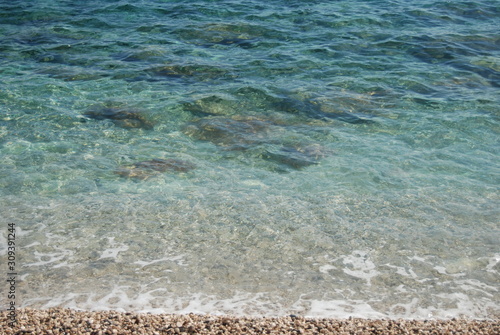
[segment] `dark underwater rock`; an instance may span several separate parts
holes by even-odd
[[[283,112],[295,114],[303,114],[309,117],[316,118],[322,118],[323,114],[319,107],[313,103],[308,101],[304,101],[288,97],[280,99],[273,103],[272,106],[276,109]]]
[[[196,64],[180,65],[174,64],[172,65],[168,65],[151,68],[148,72],[149,72],[155,76],[161,77],[172,78],[190,78],[207,79],[211,79],[221,77],[227,75],[229,72],[226,70],[218,67],[207,65]]]
[[[265,104],[269,104],[278,103],[281,99],[262,89],[249,86],[245,86],[247,87],[242,87],[237,89],[234,94],[237,96],[243,97],[243,99],[249,100],[254,102],[259,105]]]
[[[468,71],[474,73],[488,80],[492,87],[500,87],[500,72],[490,68],[473,64],[462,62],[455,61],[446,63],[459,70]]]
[[[456,38],[452,41],[434,39],[421,41],[418,46],[413,47],[408,50],[409,53],[421,61],[431,64],[442,64],[450,66],[460,71],[467,71],[478,75],[488,80],[492,87],[500,87],[500,72],[490,68],[471,63],[468,58],[483,54],[498,49],[497,40],[490,40],[487,38],[478,39],[474,38],[470,39],[466,36],[460,38]]]
[[[150,48],[151,49],[135,50],[130,52],[117,54],[115,57],[116,58],[126,62],[149,62],[161,60],[165,56],[165,52],[162,50]]]
[[[337,120],[354,124],[371,123],[375,122],[362,115],[359,116],[354,113],[345,111],[347,109],[341,108],[332,109],[321,101],[326,99],[316,99],[296,98],[286,92],[275,94],[271,93],[259,88],[249,87],[241,87],[234,92],[234,95],[240,97],[244,100],[252,101],[254,105],[259,107],[260,110],[265,109],[278,111],[314,119],[327,120]]]
[[[185,172],[189,172],[197,167],[193,164],[184,160],[174,159],[152,159],[154,160],[142,161],[128,166],[124,166],[117,169],[114,173],[123,177],[144,180],[164,172],[176,172],[180,173]]]
[[[39,62],[50,63],[54,63],[65,64],[65,60],[63,56],[59,54],[49,53],[45,53],[37,56],[36,59]]]
[[[241,120],[230,118],[202,118],[190,123],[184,127],[183,132],[187,135],[196,139],[205,141],[209,141],[217,145],[222,146],[229,150],[244,150],[262,143],[269,141],[268,131],[271,126],[271,122],[255,119],[241,119]]]
[[[332,151],[318,144],[310,144],[302,145],[298,145],[288,146],[284,146],[275,150],[266,150],[262,155],[263,158],[295,169],[300,169],[308,166],[317,164],[323,158],[332,154]]]
[[[35,72],[37,73],[45,75],[68,82],[73,81],[83,81],[98,80],[104,78],[108,76],[104,71],[89,71],[88,69],[84,70],[78,67],[62,66],[55,66],[41,69]]]
[[[119,127],[128,129],[135,128],[139,128],[148,130],[153,129],[153,124],[144,117],[141,113],[134,111],[130,111],[125,109],[114,107],[107,107],[99,106],[101,107],[96,107],[82,114],[86,117],[97,120],[111,120],[115,125]]]
[[[354,124],[372,123],[374,121],[359,117],[349,112],[340,111],[336,112],[327,112],[323,111],[321,105],[316,102],[308,100],[301,100],[289,97],[284,97],[271,104],[275,109],[284,112],[295,114],[303,115],[311,118],[325,120],[332,119]]]
[[[250,25],[242,23],[232,24],[218,23],[199,26],[183,27],[174,32],[176,34],[183,40],[196,45],[208,48],[219,46],[233,46],[245,49],[253,48],[258,46],[261,39],[269,32],[267,28],[264,28],[260,25]]]
[[[288,169],[288,168],[299,169],[316,164],[322,159],[332,154],[332,151],[318,144],[307,142],[295,143],[282,145],[283,141],[275,137],[276,133],[281,133],[287,129],[268,121],[253,119],[217,118],[202,118],[188,124],[183,130],[185,134],[198,140],[209,141],[227,150],[236,151],[244,151],[255,158],[268,160]]]
[[[227,37],[229,38],[216,39],[213,41],[206,43],[202,44],[202,46],[207,47],[212,47],[217,45],[221,45],[236,46],[246,49],[256,47],[257,39],[233,37]]]
[[[431,64],[444,62],[449,61],[455,59],[455,54],[447,48],[436,43],[436,46],[421,47],[410,49],[409,53],[413,56],[422,61]]]
[[[228,99],[218,95],[212,95],[192,101],[183,103],[183,109],[190,112],[194,115],[199,117],[212,116],[225,116],[229,115],[234,114],[238,104],[237,101]]]

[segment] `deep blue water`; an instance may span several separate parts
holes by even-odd
[[[500,235],[499,231],[500,1],[159,1],[0,1],[0,172],[1,220],[0,258],[6,259],[7,223],[17,224],[19,306],[151,311],[278,315],[446,318],[462,315],[485,319],[499,314]]]

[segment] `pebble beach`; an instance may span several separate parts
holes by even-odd
[[[264,318],[221,316],[189,314],[185,315],[167,314],[147,314],[110,311],[89,312],[58,308],[39,310],[26,308],[18,311],[17,318],[17,326],[13,328],[8,326],[10,320],[6,311],[0,313],[0,328],[3,334],[134,334],[485,334],[500,334],[500,320],[475,320],[465,319],[437,320],[408,320],[404,319],[394,320],[375,320],[355,318],[343,319],[315,318],[306,318],[293,315],[281,317]]]

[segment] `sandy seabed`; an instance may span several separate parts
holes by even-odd
[[[306,318],[292,315],[283,317],[242,317],[189,314],[185,315],[171,314],[154,314],[128,313],[113,311],[90,312],[59,308],[41,310],[25,308],[16,311],[15,319],[18,323],[14,328],[9,325],[11,319],[8,311],[0,311],[0,334],[144,334],[496,334],[500,334],[500,320],[480,320],[464,319],[438,320],[395,320],[387,319],[375,320],[354,318],[344,319],[314,318]]]

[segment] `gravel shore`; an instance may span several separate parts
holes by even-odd
[[[0,312],[0,333],[5,334],[184,334],[500,334],[500,320],[470,320],[466,319],[436,320],[372,320],[353,318],[343,320],[335,319],[306,318],[297,316],[289,316],[276,318],[219,316],[190,314],[186,315],[158,314],[125,313],[113,311],[89,312],[58,308],[44,310],[26,309],[16,310],[17,325],[12,329],[9,325],[10,319],[7,311]]]

